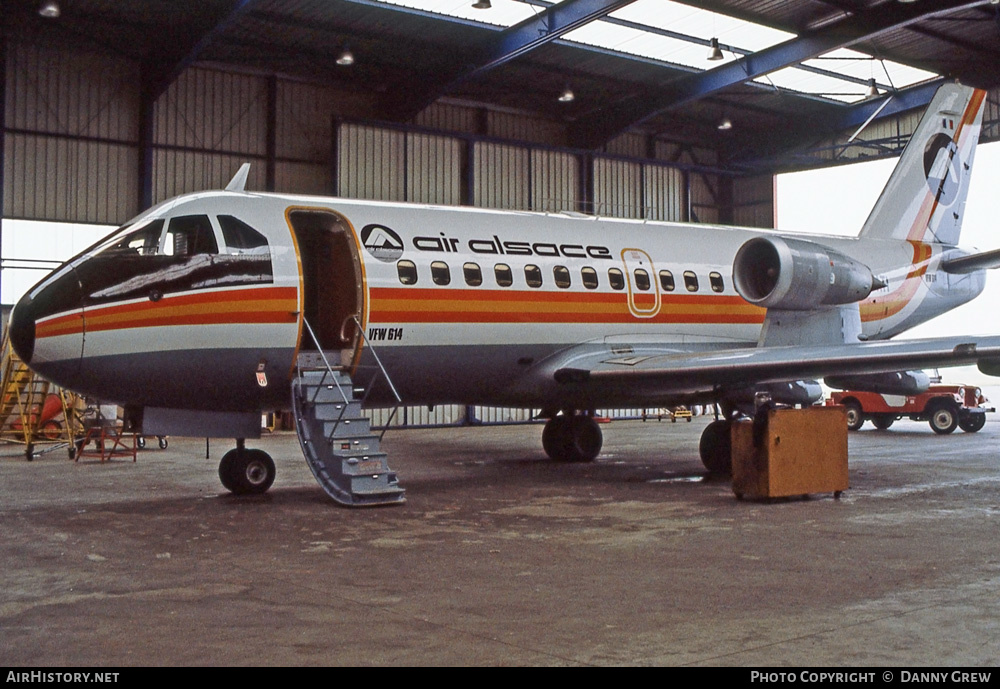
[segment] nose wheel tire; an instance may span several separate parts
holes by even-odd
[[[228,452],[222,457],[219,467],[219,477],[224,487],[235,495],[252,495],[261,494],[267,491],[273,483],[276,473],[276,469],[272,458],[264,451],[257,449],[244,449],[236,448]]]

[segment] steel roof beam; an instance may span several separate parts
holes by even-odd
[[[389,106],[392,119],[403,121],[410,119],[442,96],[452,91],[464,83],[559,38],[565,34],[630,4],[636,0],[565,0],[503,31],[488,41],[488,48],[471,64],[455,70],[444,78],[431,82],[423,89],[410,88],[397,102]]]
[[[890,30],[904,28],[926,19],[985,4],[988,0],[940,0],[931,6],[926,3],[886,3],[866,12],[861,12],[761,51],[709,70],[677,79],[662,86],[662,90],[651,98],[640,100],[634,98],[615,104],[596,114],[577,123],[573,129],[574,144],[584,148],[598,148],[614,137],[665,111],[705,97],[729,87],[749,81],[785,67],[791,66],[839,48],[847,47]]]
[[[205,17],[192,21],[192,26],[186,27],[190,32],[190,39],[178,45],[171,54],[159,54],[155,63],[146,66],[144,80],[146,96],[154,101],[165,92],[184,70],[199,59],[207,48],[239,17],[257,0],[233,0]]]
[[[770,171],[796,167],[791,161],[798,161],[801,168],[802,155],[808,157],[810,150],[814,150],[820,140],[827,141],[845,136],[863,125],[872,117],[870,124],[927,106],[945,79],[935,79],[877,98],[873,98],[845,108],[831,116],[790,125],[775,131],[770,136],[762,137],[759,132],[753,135],[753,144],[729,159],[728,163],[737,168],[752,170]],[[863,138],[858,140],[858,146],[864,143]]]

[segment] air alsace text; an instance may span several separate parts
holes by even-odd
[[[467,246],[469,251],[476,254],[536,256],[545,257],[588,258],[598,260],[613,260],[612,251],[608,247],[599,245],[559,244],[547,242],[536,242],[501,240],[495,235],[489,239],[468,239]],[[417,236],[412,239],[413,247],[420,251],[431,252],[460,253],[460,239],[441,234],[437,236]]]

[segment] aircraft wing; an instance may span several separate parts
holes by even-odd
[[[759,383],[820,378],[825,376],[890,372],[903,370],[976,364],[987,373],[1000,375],[1000,336],[983,336],[870,342],[840,345],[762,347],[701,352],[619,356],[611,352],[597,353],[574,357],[553,372],[559,384],[601,387],[606,390],[627,390],[645,395],[669,394],[677,391]]]

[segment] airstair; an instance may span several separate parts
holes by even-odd
[[[355,387],[349,374],[342,367],[330,365],[330,357],[340,358],[340,352],[307,351],[300,353],[292,393],[292,401],[298,436],[303,453],[314,476],[329,496],[337,502],[349,506],[370,506],[396,504],[405,502],[404,489],[398,485],[396,474],[389,469],[386,453],[381,450],[382,434],[372,433],[369,419],[362,414],[363,392]]]

